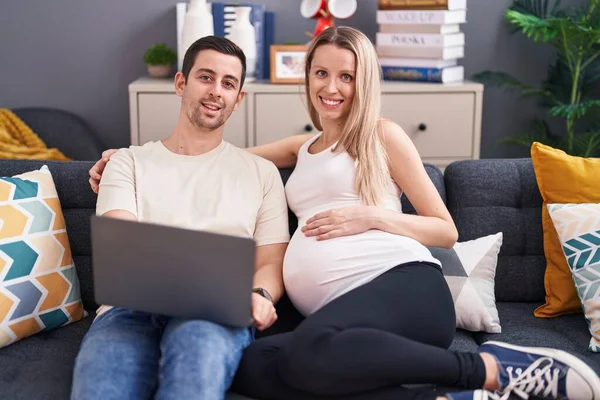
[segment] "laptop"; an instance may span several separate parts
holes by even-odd
[[[95,297],[97,304],[115,306],[174,317],[206,320],[235,327],[248,327],[251,323],[251,303],[256,247],[254,239],[202,231],[197,231],[134,221],[92,215],[91,220],[91,233],[93,276]]]

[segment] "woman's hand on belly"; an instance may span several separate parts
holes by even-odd
[[[342,236],[346,236],[358,234],[369,230],[373,228],[376,214],[376,208],[369,206],[351,206],[333,209],[315,215],[307,220],[305,225],[300,230],[307,236],[316,236],[316,240],[324,240]]]

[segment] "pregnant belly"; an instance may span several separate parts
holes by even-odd
[[[318,241],[313,237],[307,237],[298,229],[291,239],[287,249],[283,267],[284,284],[289,298],[302,314],[309,315],[330,301],[351,290],[371,280],[400,263],[418,260],[431,260],[431,255],[427,249],[412,239],[379,231],[372,230],[360,234]]]

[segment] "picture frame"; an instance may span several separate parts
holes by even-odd
[[[304,45],[270,45],[270,79],[271,83],[282,84],[298,84],[304,82],[304,62],[308,46]]]

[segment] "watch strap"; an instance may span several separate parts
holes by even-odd
[[[252,289],[252,292],[260,295],[273,303],[273,299],[272,297],[266,289],[262,288],[258,287],[260,288],[256,288]]]

